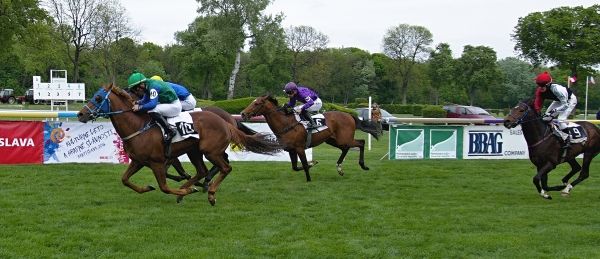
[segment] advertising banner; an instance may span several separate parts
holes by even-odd
[[[462,158],[462,127],[450,126],[393,125],[390,131],[389,159],[421,159],[425,158],[436,159],[453,159]]]
[[[123,144],[121,139],[110,122],[89,123],[71,122],[45,122],[43,134],[44,138],[44,163],[129,163],[129,158],[123,148]]]
[[[0,164],[41,164],[43,157],[43,144],[44,139],[42,133],[43,122],[33,121],[0,121],[0,155]]]
[[[464,139],[463,148],[464,152],[463,157],[466,159],[528,159],[528,147],[523,135],[520,125],[512,129],[508,129],[500,125],[484,126],[465,126],[464,131]]]

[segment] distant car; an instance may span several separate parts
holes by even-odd
[[[385,110],[380,108],[382,120],[381,119],[382,129],[385,130],[389,130],[390,120],[390,119],[397,118]],[[358,118],[362,120],[367,120],[369,117],[369,109],[367,108],[356,108],[355,110],[357,113]]]
[[[467,118],[488,119],[498,119],[491,115],[486,111],[480,107],[459,105],[451,104],[453,105],[446,105],[442,107],[447,113],[447,118]]]

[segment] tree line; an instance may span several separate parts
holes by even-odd
[[[270,94],[280,95],[283,85],[290,80],[315,88],[326,102],[346,104],[371,95],[378,103],[401,104],[438,104],[451,103],[468,104],[491,108],[505,108],[533,95],[533,78],[541,71],[549,70],[558,83],[567,84],[567,77],[580,78],[572,86],[579,97],[579,108],[584,106],[585,78],[596,75],[600,57],[600,5],[585,7],[561,7],[542,12],[534,12],[515,21],[513,39],[517,56],[498,60],[495,49],[485,46],[466,45],[459,55],[452,53],[449,43],[441,43],[432,47],[433,35],[426,27],[407,24],[392,25],[382,38],[383,53],[373,53],[357,48],[328,48],[328,36],[309,26],[282,27],[283,13],[273,15],[263,12],[272,0],[197,0],[200,4],[197,17],[185,29],[174,34],[176,43],[165,46],[138,41],[139,32],[135,30],[118,0],[19,0],[0,3],[0,46],[4,51],[0,52],[0,88],[12,88],[21,94],[31,87],[32,76],[39,75],[46,81],[50,69],[67,69],[70,82],[86,83],[86,95],[90,96],[100,85],[111,83],[124,87],[128,76],[135,70],[150,76],[155,75],[187,86],[197,98],[219,100]],[[595,109],[600,107],[600,91],[590,88],[588,107]]]

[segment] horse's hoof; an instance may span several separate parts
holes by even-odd
[[[344,172],[342,171],[338,171],[338,173],[340,176],[344,176]]]
[[[184,196],[181,196],[181,195],[177,197],[176,202],[179,203],[183,200]]]
[[[552,200],[552,196],[548,195],[544,195],[546,196],[542,196],[543,198],[548,200]]]
[[[309,166],[312,167],[319,163],[317,160],[312,160],[314,161],[309,162]]]
[[[215,198],[210,198],[210,196],[208,200],[211,205],[211,206],[215,206],[216,200]]]
[[[194,187],[193,188],[192,186],[191,191],[190,193],[194,193],[199,192],[199,189],[198,189]]]
[[[150,185],[147,186],[149,192],[150,191],[156,190],[155,187],[154,187]]]
[[[561,192],[561,196],[565,197],[569,197],[570,195],[570,193],[566,192]]]

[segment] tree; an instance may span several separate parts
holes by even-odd
[[[47,17],[47,13],[38,6],[38,0],[22,0],[18,1],[0,1],[0,29],[0,48],[4,54],[14,43],[16,38],[15,36],[22,36],[27,27],[39,21],[43,20]]]
[[[600,63],[600,5],[594,5],[587,8],[581,7],[560,7],[544,12],[535,12],[519,19],[512,38],[516,41],[515,50],[520,51],[520,56],[527,59],[537,66],[546,63],[554,63],[558,66],[570,70],[575,75],[580,67],[589,68]]]
[[[408,86],[412,79],[413,68],[417,62],[425,60],[430,52],[428,46],[433,42],[431,32],[424,27],[405,24],[399,24],[401,25],[389,29],[384,37],[383,43],[384,47],[384,53],[396,61],[399,75],[401,82],[401,89],[402,103],[406,104],[407,98],[406,98]]]
[[[292,60],[291,69],[292,81],[297,81],[297,71],[299,67],[306,66],[316,58],[316,54],[310,55],[305,55],[305,60],[299,55],[303,52],[314,53],[324,49],[327,45],[329,41],[328,36],[309,26],[290,26],[286,31],[286,42],[292,53]]]
[[[496,60],[496,54],[494,50],[485,46],[474,46],[468,45],[465,46],[462,54],[458,61],[455,73],[457,76],[457,82],[466,88],[469,99],[470,105],[474,105],[477,98],[477,94],[482,92],[492,86],[499,84],[498,77],[502,73],[497,69]]]
[[[66,52],[73,65],[73,82],[79,82],[79,69],[81,61],[81,57],[84,52],[95,48],[97,39],[93,37],[98,13],[100,6],[101,0],[48,0],[50,12],[58,25],[58,36],[64,44]]]
[[[266,17],[262,13],[266,8],[271,0],[197,0],[201,5],[198,12],[209,17],[217,17],[216,21],[213,25],[212,30],[217,31],[229,39],[229,44],[235,45],[235,59],[229,80],[227,95],[227,99],[232,99],[234,95],[236,77],[240,67],[241,57],[241,53],[246,44],[246,40],[254,38],[259,23]]]
[[[97,48],[101,51],[102,55],[101,64],[104,70],[103,74],[106,78],[110,78],[111,82],[116,83],[118,73],[125,73],[121,68],[119,71],[120,56],[118,42],[120,38],[137,36],[138,32],[134,31],[131,26],[125,10],[117,0],[107,0],[98,4],[97,16],[92,27],[93,38],[97,39]]]
[[[429,62],[429,77],[431,81],[431,85],[434,91],[435,99],[434,103],[439,105],[440,97],[440,90],[447,94],[449,89],[451,89],[454,84],[454,79],[455,61],[452,56],[452,52],[449,45],[446,43],[439,43],[435,50],[431,52]],[[442,100],[448,101],[448,96],[442,96]],[[451,91],[455,94],[457,91]]]
[[[498,98],[500,107],[511,107],[519,101],[532,97],[534,92],[533,78],[537,75],[533,71],[533,66],[529,63],[513,57],[508,57],[497,62],[499,68],[502,72],[506,80],[501,84],[504,91],[503,95]]]

